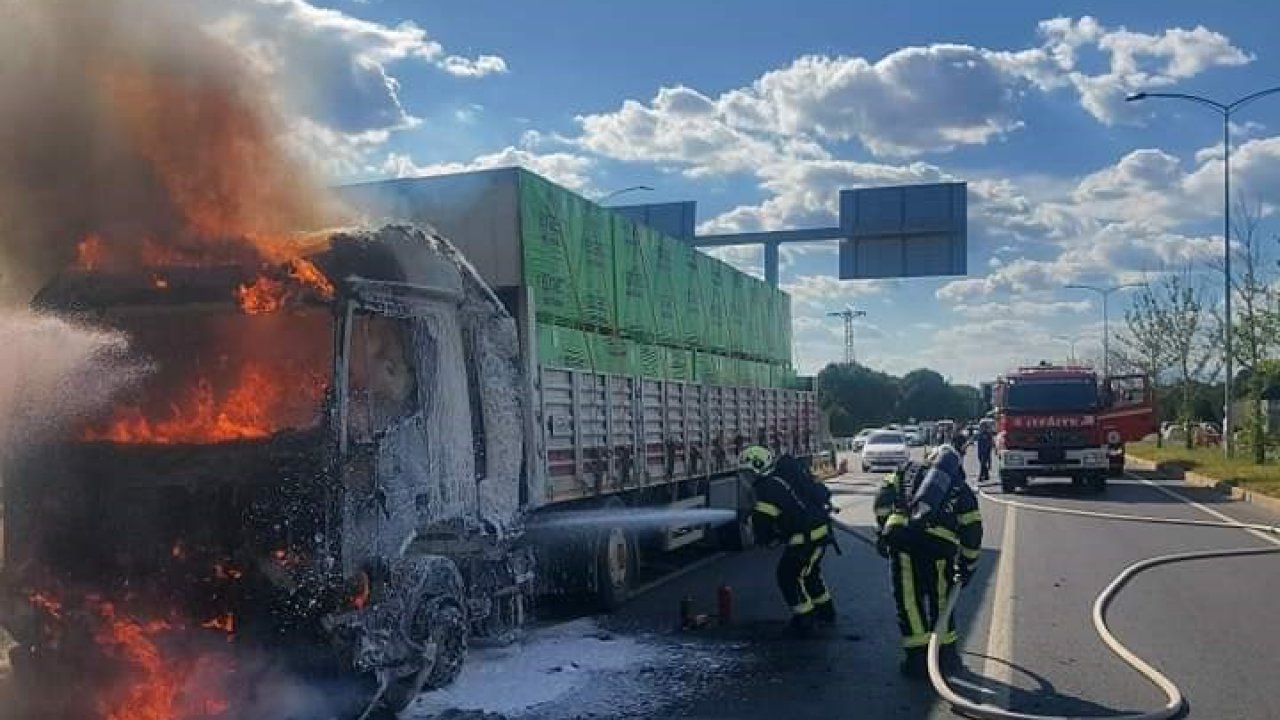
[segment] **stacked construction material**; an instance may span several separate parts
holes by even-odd
[[[785,386],[790,377],[791,318],[789,296],[680,241],[618,215],[528,172],[518,173],[524,282],[531,288],[537,311],[539,360],[543,365],[713,384],[765,387]]]
[[[340,197],[368,215],[368,220],[428,222],[451,240],[524,322],[534,322],[528,333],[536,345],[539,362],[546,366],[715,384],[788,387],[791,377],[791,320],[789,296],[678,240],[602,207],[531,172],[510,168],[385,181],[341,188]]]

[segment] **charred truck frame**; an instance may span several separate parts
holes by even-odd
[[[737,449],[754,441],[808,457],[821,445],[813,393],[770,387],[737,387],[550,366],[538,361],[535,292],[522,283],[491,282],[450,241],[411,225],[391,225],[376,231],[339,232],[306,261],[325,277],[305,284],[296,265],[270,269],[271,303],[254,303],[245,293],[265,281],[238,267],[165,268],[140,273],[66,272],[41,292],[35,306],[125,330],[153,364],[112,418],[93,425],[71,441],[47,444],[8,460],[4,475],[6,624],[16,634],[15,675],[37,681],[75,661],[77,622],[132,615],[165,619],[147,628],[188,626],[235,636],[237,648],[301,648],[290,655],[363,681],[363,699],[399,711],[422,690],[446,685],[460,672],[471,635],[501,636],[519,627],[536,592],[590,592],[606,605],[620,602],[632,591],[641,549],[663,550],[698,540],[708,532],[703,526],[642,532],[621,523],[550,538],[534,531],[545,513],[642,505],[733,508],[740,521],[719,530],[719,539],[737,548],[750,544],[750,498],[734,467]],[[188,385],[194,410],[181,410],[172,387]]]

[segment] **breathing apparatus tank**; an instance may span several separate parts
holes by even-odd
[[[911,513],[910,520],[916,523],[928,521],[942,505],[949,494],[954,482],[963,482],[963,472],[960,455],[950,446],[944,444],[936,448],[929,457],[930,466],[913,495],[910,503]]]

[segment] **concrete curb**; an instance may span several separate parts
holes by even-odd
[[[1224,494],[1229,494],[1232,498],[1255,505],[1270,512],[1280,515],[1280,499],[1234,486],[1226,482],[1194,472],[1181,471],[1164,464],[1159,464],[1148,459],[1127,455],[1126,468],[1148,471],[1161,471],[1168,472],[1172,475],[1182,475],[1174,479],[1180,479],[1192,486],[1213,488]]]

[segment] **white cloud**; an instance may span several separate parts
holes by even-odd
[[[492,54],[469,58],[445,54],[444,46],[413,22],[388,25],[358,18],[340,10],[320,7],[304,0],[201,0],[192,6],[208,33],[232,46],[269,84],[292,117],[289,125],[303,130],[290,140],[296,147],[325,139],[333,141],[338,159],[322,158],[321,166],[332,171],[366,163],[360,152],[385,141],[389,132],[411,128],[420,122],[403,102],[400,83],[393,71],[395,64],[412,62],[433,66],[454,76],[475,77],[507,71],[505,60]],[[304,155],[327,155],[330,145],[302,149]]]
[[[473,78],[482,77],[492,74],[499,74],[508,72],[508,67],[504,59],[498,56],[490,55],[481,55],[473,59],[454,55],[450,55],[438,63],[439,67],[449,74],[456,76]]]
[[[508,147],[499,151],[479,156],[467,162],[451,162],[426,165],[418,165],[407,155],[392,153],[387,156],[381,167],[382,173],[394,177],[417,177],[516,166],[525,168],[573,190],[587,193],[590,189],[589,172],[593,165],[593,159],[568,153],[550,153],[542,154],[514,147]]]
[[[700,248],[701,251],[726,263],[741,271],[759,278],[763,278],[763,251],[760,246],[746,245]]]
[[[1137,106],[1125,102],[1125,97],[1134,92],[1166,87],[1216,67],[1238,66],[1252,61],[1253,57],[1231,43],[1228,37],[1199,25],[1192,29],[1171,28],[1157,34],[1134,32],[1123,27],[1107,28],[1091,17],[1086,16],[1076,20],[1061,17],[1041,22],[1038,31],[1045,42],[1039,50],[1021,54],[1012,63],[1020,68],[1045,91],[1069,84],[1077,91],[1084,109],[1106,125],[1139,117]],[[1079,56],[1082,49],[1100,52],[1108,58],[1106,72],[1091,75],[1079,68]]]
[[[1039,45],[1017,51],[950,44],[904,47],[875,60],[854,56],[807,55],[761,75],[748,85],[713,96],[683,85],[660,88],[651,101],[626,100],[617,110],[579,116],[580,136],[574,140],[588,150],[619,160],[673,165],[690,174],[750,172],[785,161],[822,161],[831,159],[820,143],[856,140],[875,155],[902,157],[988,143],[1022,127],[1020,100],[1029,91],[1051,92],[1073,87],[1086,111],[1107,125],[1137,115],[1123,100],[1127,92],[1170,85],[1215,67],[1245,64],[1252,58],[1222,35],[1202,27],[1167,29],[1154,35],[1107,27],[1088,16],[1079,19],[1057,18],[1039,23]],[[1083,69],[1080,56],[1083,50],[1106,56],[1106,71],[1092,74]]]
[[[782,289],[791,295],[793,302],[793,312],[803,312],[804,308],[797,306],[804,305],[824,311],[837,311],[859,299],[878,294],[888,285],[882,281],[869,280],[853,281],[842,281],[830,275],[812,275],[800,277],[781,285]]]
[[[1007,303],[993,302],[974,304],[958,304],[953,307],[954,312],[967,318],[1014,318],[1027,319],[1064,317],[1088,312],[1092,310],[1092,305],[1089,300],[1072,301],[1036,302],[1021,300]]]

